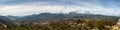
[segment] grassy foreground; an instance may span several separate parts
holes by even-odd
[[[18,22],[20,23],[19,26],[9,26],[5,28],[6,27],[1,27],[4,25],[0,25],[0,29],[7,30],[92,30],[96,29],[105,30],[110,30],[111,26],[115,25],[115,22],[114,21],[105,19],[101,20],[97,20],[85,19],[83,20],[77,19],[73,20],[68,20],[54,21],[40,21],[28,22],[30,21]],[[105,27],[108,26],[110,27]]]

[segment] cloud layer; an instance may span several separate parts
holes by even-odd
[[[33,14],[36,14],[45,12],[56,13],[60,13],[61,11],[65,13],[68,13],[74,11],[78,11],[80,13],[86,13],[86,11],[89,11],[91,13],[96,14],[111,15],[117,16],[120,15],[120,8],[119,10],[120,6],[120,3],[119,5],[120,1],[118,0],[0,0],[0,7],[1,11],[0,9],[0,15],[8,15],[21,16]]]

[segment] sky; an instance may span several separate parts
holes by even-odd
[[[36,14],[47,12],[54,13],[61,13],[59,12],[67,13],[75,11],[77,11],[77,13],[85,13],[89,11],[90,13],[95,14],[109,15],[116,16],[120,16],[120,0],[0,0],[0,15],[8,15],[19,16],[23,16],[27,15]]]

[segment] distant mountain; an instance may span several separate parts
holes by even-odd
[[[4,16],[12,20],[13,21],[18,18],[21,18],[18,16],[12,16],[8,15],[10,16]]]
[[[20,17],[14,20],[39,20],[46,19],[50,19],[56,16],[58,14],[48,13],[40,13],[42,14],[39,14],[35,15],[37,14],[27,16],[21,17]]]
[[[92,14],[88,14],[76,13],[63,14],[61,13],[43,13],[39,14],[36,14],[22,17],[15,17],[15,19],[14,18],[13,16],[13,20],[20,20],[26,21],[31,20],[51,20],[62,19],[60,20],[65,19],[77,19],[75,18],[84,19],[91,19],[96,20],[105,19],[116,20],[120,17],[113,16],[109,16],[97,14],[98,15]],[[11,19],[12,19],[12,18],[11,17]]]
[[[14,25],[12,21],[8,18],[3,16],[0,16],[0,23],[12,26]]]

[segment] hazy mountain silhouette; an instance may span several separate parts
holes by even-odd
[[[4,16],[12,20],[13,21],[18,18],[21,18],[18,16],[12,16],[8,15],[10,16]]]
[[[76,18],[83,19],[91,19],[95,20],[106,19],[115,20],[119,18],[120,17],[113,16],[109,16],[97,14],[98,15],[92,14],[88,14],[76,13],[63,14],[61,13],[42,13],[38,14],[35,14],[27,16],[21,17],[8,16],[6,17],[15,17],[10,19],[17,20],[26,20],[24,21],[33,20],[45,20],[52,19],[50,20],[61,19],[72,19]]]
[[[3,16],[0,16],[0,23],[12,26],[14,25],[12,21],[8,18]]]

